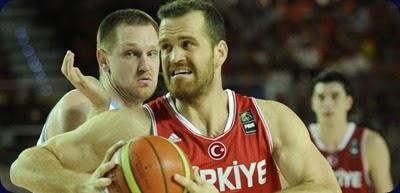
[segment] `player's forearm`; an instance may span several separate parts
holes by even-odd
[[[11,180],[16,185],[36,193],[69,193],[76,192],[77,186],[81,182],[89,175],[85,174],[80,174],[63,168],[60,163],[52,153],[44,148],[40,147],[37,147],[28,149],[21,153],[17,160],[12,165],[10,171]]]
[[[322,183],[310,182],[306,182],[295,186],[292,186],[281,191],[277,192],[278,193],[341,193],[341,191],[337,183],[336,182],[332,183]]]

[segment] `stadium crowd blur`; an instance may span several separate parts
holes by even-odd
[[[391,150],[392,164],[392,174],[396,184],[400,179],[400,102],[400,19],[400,10],[389,1],[379,0],[215,0],[216,4],[225,16],[227,27],[228,43],[230,47],[229,60],[224,66],[225,86],[246,94],[262,98],[278,100],[288,105],[308,124],[313,120],[309,102],[310,92],[310,80],[317,72],[328,67],[340,69],[352,80],[355,93],[355,105],[351,113],[352,120],[372,128],[385,136]],[[56,30],[60,46],[75,52],[77,64],[86,74],[97,75],[97,63],[95,59],[95,40],[97,27],[101,19],[108,13],[116,9],[132,7],[144,10],[155,17],[161,0],[123,0],[118,2],[101,0],[36,1],[34,6],[39,10],[35,20],[38,25],[49,26]],[[54,103],[42,100],[34,88],[30,90],[19,90],[12,85],[16,77],[8,67],[12,65],[7,58],[7,54],[0,46],[0,120],[1,126],[33,124],[42,124]]]

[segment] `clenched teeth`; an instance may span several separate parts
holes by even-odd
[[[192,72],[192,71],[184,69],[178,69],[180,70],[176,70],[172,72],[172,76],[178,75],[181,74],[191,74]]]

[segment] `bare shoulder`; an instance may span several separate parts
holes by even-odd
[[[273,142],[276,147],[281,145],[283,141],[294,141],[289,137],[306,135],[306,130],[305,126],[298,116],[287,106],[279,102],[269,100],[265,100],[257,99],[257,104],[258,104],[266,122],[267,122],[268,126],[273,137]]]
[[[366,144],[368,152],[369,151],[374,152],[378,151],[382,151],[383,148],[387,149],[387,146],[385,141],[382,135],[377,132],[370,129],[367,129]]]
[[[260,109],[263,114],[269,115],[273,117],[280,114],[280,113],[284,113],[291,112],[291,110],[285,105],[279,102],[270,100],[256,99],[257,104],[259,105]]]
[[[89,113],[91,104],[89,100],[79,91],[75,89],[70,91],[63,96],[57,103],[51,111],[47,119],[45,126],[45,138],[46,140],[57,135],[76,129],[81,124],[86,121],[87,115]]]
[[[284,104],[276,101],[268,100],[256,99],[256,101],[260,108],[260,110],[266,119],[274,123],[285,122],[289,119],[297,118],[297,115],[288,107]]]
[[[73,89],[64,95],[59,102],[61,106],[65,107],[65,108],[81,110],[84,109],[89,109],[91,103],[90,102],[88,98],[82,93],[78,90],[77,89]]]

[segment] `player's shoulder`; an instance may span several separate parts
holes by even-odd
[[[367,148],[373,148],[382,147],[385,143],[385,141],[382,135],[376,131],[366,128],[366,140]]]
[[[60,100],[59,103],[62,107],[67,108],[77,109],[88,108],[90,107],[90,102],[88,98],[82,93],[78,90],[77,89],[73,89],[65,94]]]
[[[294,112],[288,107],[284,104],[280,102],[270,100],[256,99],[256,102],[260,109],[260,110],[264,117],[270,127],[271,130],[278,130],[282,131],[281,127],[287,127],[284,125],[291,123],[296,117]]]
[[[277,101],[260,99],[256,99],[256,102],[260,109],[263,113],[272,114],[279,114],[283,113],[284,114],[289,112],[290,111],[291,113],[291,109],[289,107],[282,103]]]

